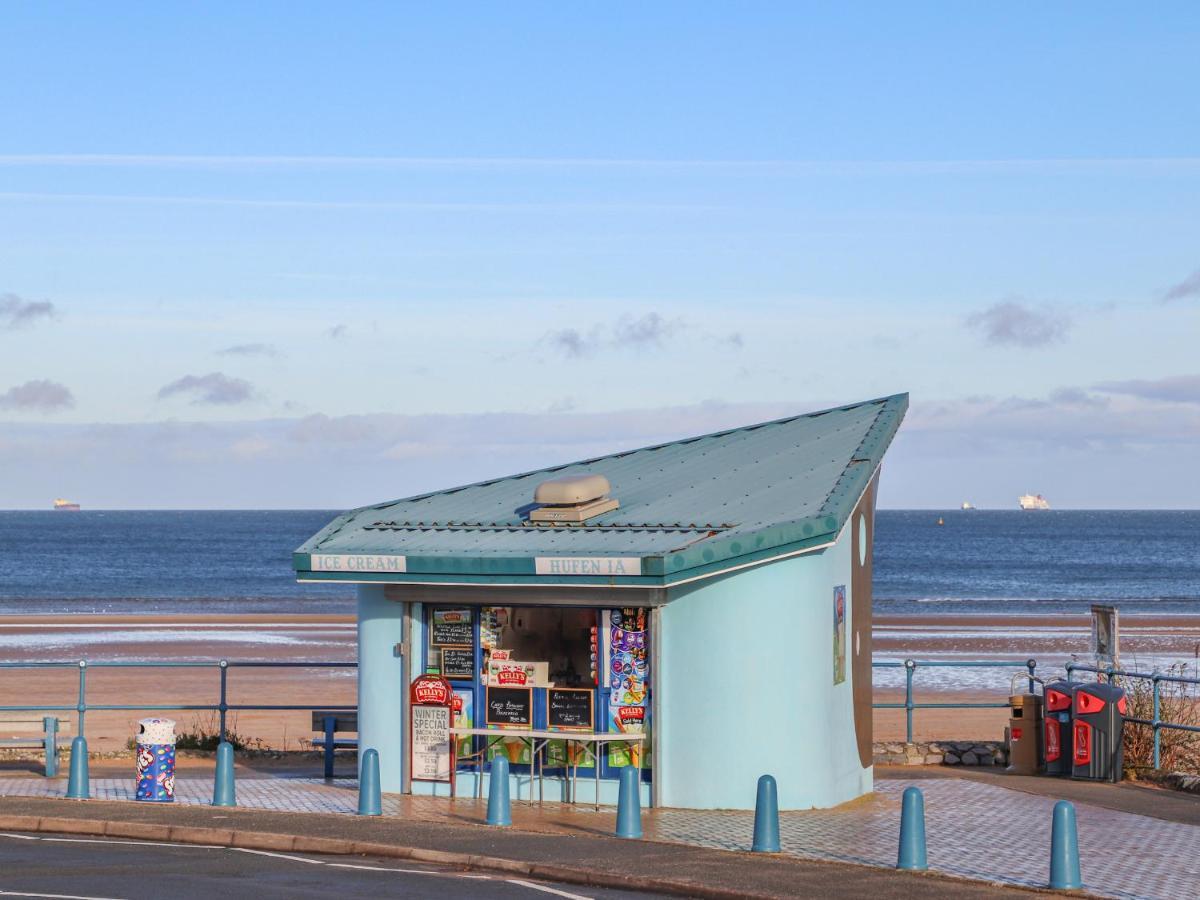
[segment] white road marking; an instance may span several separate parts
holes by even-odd
[[[40,837],[36,839],[48,842],[90,844],[104,844],[138,846],[179,847],[206,849],[226,849],[217,845],[206,845],[134,840],[104,839],[63,838],[57,837]]]
[[[224,847],[216,845],[183,844],[133,840],[123,840],[43,837],[10,833],[0,833],[0,837],[48,842],[194,848],[199,849],[223,849],[261,856],[335,868],[446,877],[454,877],[478,880],[492,880],[492,875],[373,866],[345,863],[335,863],[305,857],[246,848]],[[572,893],[532,882],[516,879],[503,879],[508,883],[573,900],[594,900],[586,895]],[[18,892],[0,890],[0,896],[43,898],[50,900],[121,900],[121,898],[110,898]]]
[[[232,847],[227,849],[233,850],[244,853],[288,860],[301,862],[318,865],[330,865],[324,862],[325,861],[278,853],[245,848],[236,848]]]
[[[507,879],[508,883],[519,885],[531,889],[545,892],[573,900],[594,900],[584,895],[571,893],[544,885],[540,885],[532,882],[514,879]]]
[[[329,867],[370,871],[402,873],[409,874],[418,874],[436,876],[455,875],[458,873],[450,873],[438,871],[372,866],[355,864],[335,863],[326,863]]]
[[[88,897],[76,895],[66,895],[39,893],[0,890],[0,896],[7,896],[33,898],[50,898],[50,900],[123,900],[123,898]]]

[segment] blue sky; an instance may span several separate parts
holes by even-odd
[[[249,5],[23,5],[7,10],[0,77],[0,421],[0,507],[44,507],[59,494],[96,506],[348,506],[768,417],[907,390],[913,407],[888,464],[881,501],[889,506],[1012,505],[1017,492],[1043,491],[1059,506],[1198,507],[1193,465],[1200,447],[1200,100],[1200,7],[1166,3],[1145,14],[1124,4],[1014,4],[983,11],[952,4],[862,4],[849,11],[801,4],[468,4],[447,8],[394,4],[259,4]]]

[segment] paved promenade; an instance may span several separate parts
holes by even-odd
[[[783,813],[780,820],[783,853],[802,859],[848,862],[883,867],[895,865],[900,796],[904,788],[914,783],[925,792],[930,866],[939,872],[1017,886],[1040,887],[1046,883],[1053,782],[1036,781],[1046,788],[1043,796],[976,779],[953,777],[887,778],[877,779],[875,796],[836,810]],[[1200,894],[1200,825],[1142,815],[1076,799],[1083,877],[1090,893],[1108,897],[1192,900]],[[257,777],[238,780],[238,804],[244,809],[353,815],[357,801],[355,781]],[[644,811],[645,840],[733,851],[747,851],[752,830],[752,812],[663,810]],[[552,804],[533,808],[517,801],[513,804],[514,829],[543,834],[596,836],[612,833],[614,811]],[[389,795],[383,800],[384,815],[404,821],[468,825],[483,822],[485,803],[469,799],[452,801]],[[66,782],[33,777],[0,778],[0,796],[38,798],[63,796]],[[212,781],[204,777],[180,777],[177,782],[177,798],[180,805],[205,805],[211,801]],[[132,800],[132,778],[93,778],[92,793],[96,800]]]

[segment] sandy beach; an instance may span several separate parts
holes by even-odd
[[[353,616],[303,615],[184,615],[167,617],[82,615],[69,617],[0,616],[0,660],[11,662],[57,661],[71,664],[61,669],[5,670],[0,678],[0,705],[37,704],[74,707],[78,694],[80,658],[93,663],[142,660],[178,663],[188,661],[281,662],[354,661],[356,650]],[[929,662],[1038,659],[1039,667],[1059,671],[1069,658],[1086,659],[1090,624],[1086,616],[879,616],[875,621],[875,656],[878,661],[911,658]],[[229,704],[298,704],[306,711],[243,711],[230,714],[230,723],[241,736],[276,749],[301,750],[312,736],[309,708],[356,703],[355,669],[235,668],[228,673]],[[86,674],[90,704],[215,704],[220,693],[217,668],[114,668],[92,665]],[[1145,669],[1179,660],[1195,660],[1200,641],[1200,616],[1130,616],[1122,619],[1122,654],[1126,664]],[[961,669],[920,666],[913,681],[918,702],[1005,702],[1013,669]],[[915,717],[917,739],[999,739],[1007,716],[1004,709],[962,710],[917,710]],[[88,712],[87,735],[93,751],[110,752],[122,749],[148,709]],[[903,702],[903,669],[876,669],[876,699],[880,702]],[[877,740],[903,740],[904,710],[876,711]],[[180,731],[214,730],[215,713],[181,710],[161,713],[177,719]],[[73,711],[62,711],[60,717],[74,721]]]

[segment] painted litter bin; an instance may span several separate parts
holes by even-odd
[[[1118,782],[1123,778],[1123,724],[1127,709],[1125,691],[1120,687],[1104,683],[1078,685],[1074,695],[1072,734],[1072,778]]]
[[[136,742],[136,788],[135,799],[139,801],[172,802],[174,798],[175,744],[174,721],[166,718],[148,718],[139,721],[140,730]]]
[[[1071,775],[1072,763],[1070,745],[1071,740],[1072,706],[1074,693],[1079,685],[1064,681],[1055,681],[1044,685],[1043,752],[1045,774],[1058,776]]]

